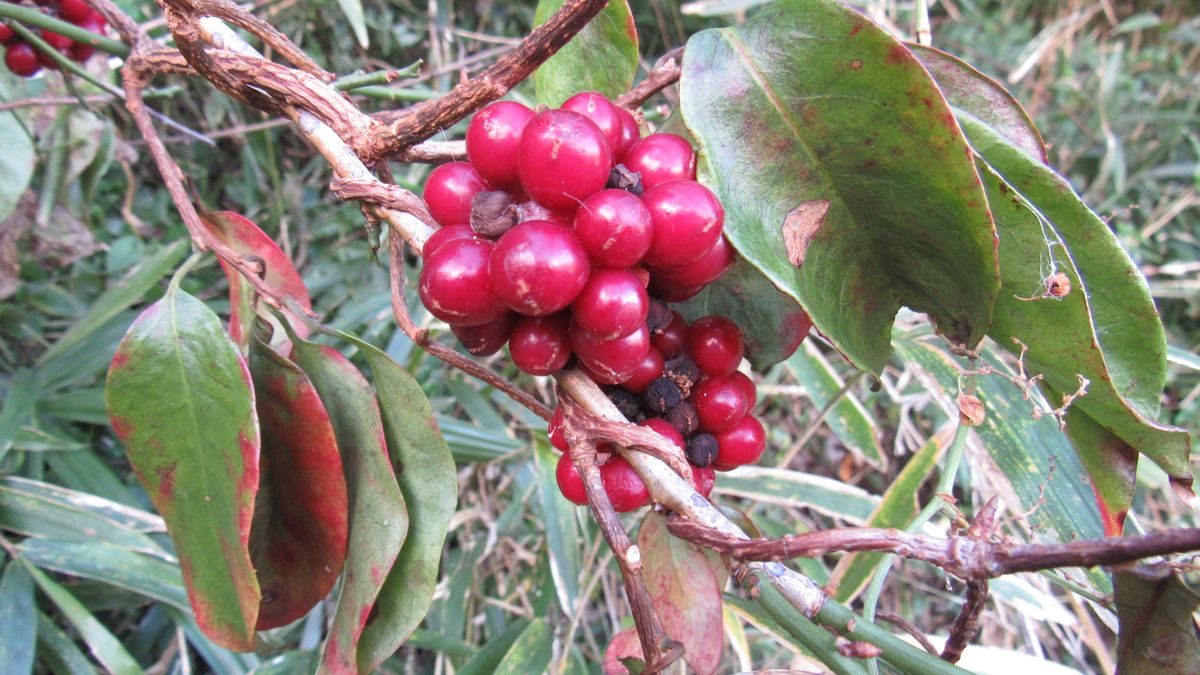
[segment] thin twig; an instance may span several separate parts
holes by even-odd
[[[913,624],[902,617],[888,612],[880,611],[876,613],[876,618],[886,622],[902,630],[908,634],[922,646],[931,655],[938,656],[939,652],[920,629]]]
[[[980,629],[979,619],[985,606],[989,590],[987,580],[967,581],[966,601],[960,613],[954,623],[940,656],[944,660],[957,664],[965,648],[978,633]]]
[[[635,109],[639,107],[655,94],[679,80],[681,73],[681,63],[683,55],[683,47],[677,47],[664,54],[641,82],[628,92],[618,97],[615,102],[619,105],[631,109]]]

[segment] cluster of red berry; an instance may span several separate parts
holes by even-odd
[[[51,58],[20,38],[8,25],[0,23],[0,43],[6,47],[4,63],[11,72],[21,77],[32,77],[44,67],[57,70],[58,64]],[[102,34],[106,25],[105,19],[82,0],[36,0],[45,12],[92,32]],[[39,35],[47,44],[74,61],[84,62],[96,52],[96,46],[75,41],[67,37],[42,28]]]
[[[707,317],[690,326],[665,303],[687,300],[723,274],[735,256],[723,234],[724,211],[716,196],[696,180],[696,154],[687,139],[663,132],[641,137],[635,117],[598,93],[581,93],[570,98],[558,109],[536,112],[516,102],[501,101],[485,107],[469,122],[466,140],[468,161],[441,165],[431,173],[423,193],[431,215],[441,226],[424,245],[419,295],[431,314],[447,322],[467,349],[477,355],[491,355],[507,344],[514,364],[526,373],[550,376],[572,360],[597,383],[610,386],[610,396],[625,414],[674,440],[696,468],[696,489],[707,496],[712,487],[714,472],[757,460],[766,442],[762,425],[748,413],[755,399],[753,382],[735,370],[744,355],[740,330],[726,318]],[[631,511],[647,503],[646,487],[617,453],[603,453],[602,477],[617,511]],[[567,499],[583,504],[582,484],[568,459],[559,464],[559,485]],[[556,448],[567,447],[552,423]]]
[[[725,317],[707,316],[688,325],[683,316],[663,306],[651,311],[660,317],[652,320],[650,355],[635,376],[606,392],[609,398],[627,418],[660,433],[684,452],[693,470],[694,488],[706,498],[713,489],[716,471],[725,471],[757,461],[766,447],[765,427],[751,412],[756,401],[756,387],[749,377],[737,370],[744,354],[743,338],[737,325]],[[650,497],[644,484],[624,459],[613,453],[600,468],[605,490],[617,511],[631,511],[645,505]],[[561,427],[564,416],[557,409],[549,428],[552,445],[564,452],[556,469],[557,482],[564,497],[577,504],[587,503],[582,480],[566,452],[567,446]]]

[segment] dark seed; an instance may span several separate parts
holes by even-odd
[[[682,435],[686,436],[695,432],[698,427],[698,415],[694,406],[687,401],[683,401],[664,416],[666,421],[679,431]]]
[[[684,355],[675,358],[665,364],[664,371],[664,376],[672,380],[679,388],[684,398],[690,397],[693,386],[700,380],[700,371],[697,365],[688,356]]]
[[[667,413],[682,402],[683,396],[679,386],[669,378],[661,376],[649,384],[642,394],[643,405],[647,410],[658,413]]]
[[[689,462],[695,466],[701,468],[707,467],[715,461],[718,451],[717,439],[713,435],[706,433],[698,433],[686,440],[686,455]]]
[[[484,237],[495,238],[500,236],[518,222],[518,215],[510,195],[503,191],[485,191],[475,195],[472,201],[470,217],[470,225],[474,231]]]
[[[625,190],[637,196],[641,196],[643,192],[643,187],[640,172],[631,171],[622,164],[618,164],[612,170],[606,187]]]
[[[637,421],[637,417],[642,413],[642,397],[637,394],[633,393],[621,388],[614,387],[606,391],[606,395],[626,418],[632,421]]]

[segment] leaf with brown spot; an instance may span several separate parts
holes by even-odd
[[[802,202],[786,214],[782,227],[784,245],[789,262],[798,269],[803,266],[808,246],[823,224],[829,209],[829,201],[822,199]]]
[[[342,569],[347,552],[348,518],[347,488],[334,430],[324,405],[308,377],[297,366],[256,339],[251,342],[250,365],[262,435],[261,479],[251,536],[251,552],[263,597],[256,628],[263,630],[283,626],[300,618],[329,593]]]
[[[718,554],[669,535],[663,515],[652,512],[645,517],[638,534],[638,543],[642,556],[644,581],[664,631],[668,637],[684,644],[684,660],[695,672],[705,675],[715,673],[719,665],[724,643],[722,592],[727,576],[727,571]]]
[[[1193,614],[1200,605],[1200,595],[1184,584],[1178,575],[1167,565],[1143,565],[1114,575],[1115,601],[1120,626],[1117,649],[1117,670],[1123,675],[1161,675],[1165,674],[1188,675],[1200,672],[1200,638]]]
[[[251,651],[261,596],[248,548],[250,531],[259,479],[259,436],[254,397],[245,361],[222,327],[219,317],[201,302],[172,284],[163,298],[149,307],[135,320],[116,351],[107,376],[106,393],[109,417],[134,471],[158,512],[163,516],[175,548],[198,625],[216,643],[236,651]]]

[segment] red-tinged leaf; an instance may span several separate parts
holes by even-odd
[[[247,547],[259,477],[259,435],[249,372],[240,353],[223,329],[219,317],[198,300],[173,284],[162,299],[145,310],[134,322],[118,348],[109,369],[106,394],[110,420],[134,470],[166,524],[178,556],[197,623],[213,641],[233,650],[251,651],[261,595]]]
[[[602,666],[605,675],[631,675],[631,671],[627,664],[644,664],[644,657],[639,637],[636,628],[632,627],[616,633],[605,649]]]
[[[1166,565],[1144,565],[1114,575],[1115,601],[1120,626],[1117,649],[1117,671],[1123,675],[1182,675],[1200,672],[1200,643],[1193,614],[1200,604],[1200,595],[1184,584],[1172,568]]]
[[[451,452],[438,426],[432,408],[418,382],[403,368],[382,351],[367,343],[347,335],[360,349],[370,368],[377,393],[387,443],[408,511],[410,529],[402,550],[379,595],[373,615],[360,640],[358,661],[362,673],[372,672],[404,642],[425,616],[433,600],[445,538],[457,501],[457,476]]]
[[[350,504],[350,532],[345,572],[331,628],[327,637],[320,673],[357,673],[357,648],[379,593],[403,546],[408,530],[407,508],[389,459],[380,412],[372,388],[360,372],[343,356],[333,348],[293,338],[293,360],[311,380],[330,416],[342,457]]]
[[[913,43],[905,44],[930,72],[943,94],[959,115],[968,114],[991,127],[1015,145],[1043,162],[1048,160],[1042,137],[1028,114],[1016,99],[999,83],[985,75],[967,63],[948,53],[934,48]]]
[[[719,196],[725,208],[725,234],[741,255],[807,311],[817,329],[857,367],[879,373],[892,353],[889,341],[896,311],[904,305],[926,313],[953,342],[975,346],[989,327],[999,282],[995,231],[967,143],[953,113],[927,71],[904,45],[864,16],[833,0],[778,0],[739,26],[701,31],[690,38],[684,52],[680,85],[680,111],[701,152],[701,179]]]
[[[334,431],[328,413],[310,380],[297,366],[256,339],[251,344],[250,364],[262,434],[261,482],[251,535],[251,553],[263,595],[257,625],[259,631],[282,626],[302,617],[331,590],[345,562],[348,532],[347,488]]]
[[[724,643],[722,604],[722,590],[727,577],[727,570],[717,554],[669,535],[663,515],[651,512],[647,515],[639,530],[638,543],[642,556],[644,581],[665,633],[684,645],[684,659],[693,670],[702,675],[712,675],[719,665]]]
[[[1078,456],[1090,479],[1105,537],[1122,536],[1125,520],[1131,506],[1135,488],[1138,457],[1137,451],[1114,434],[1077,408],[1069,408],[1066,417],[1067,427],[1066,432],[1077,452]]]
[[[290,260],[270,236],[251,221],[234,212],[202,212],[201,220],[216,239],[237,255],[262,262],[265,270],[262,278],[266,286],[282,298],[291,298],[306,309],[311,309],[311,300],[301,277]],[[237,271],[222,260],[221,264],[229,281],[231,306],[230,333],[239,345],[248,345],[255,316],[253,309],[253,291]],[[300,337],[305,338],[310,332],[304,322],[285,309],[284,314],[288,317],[293,329]],[[281,331],[275,332],[281,339],[285,334]]]

